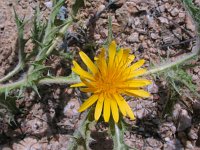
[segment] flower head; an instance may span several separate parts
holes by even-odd
[[[77,62],[73,61],[74,68],[73,66],[72,71],[80,76],[81,82],[73,85],[70,87],[82,87],[80,91],[93,93],[92,96],[87,99],[80,107],[79,112],[81,112],[92,106],[95,102],[96,104],[94,117],[97,121],[103,112],[103,116],[106,123],[109,121],[111,112],[115,122],[118,122],[119,118],[119,112],[121,112],[123,116],[129,116],[133,120],[135,119],[134,115],[131,109],[125,100],[122,96],[123,93],[130,96],[139,97],[149,97],[150,94],[140,88],[150,84],[151,84],[151,81],[145,79],[141,79],[137,78],[139,76],[145,73],[147,69],[139,68],[146,62],[142,59],[133,64],[131,64],[135,57],[134,55],[129,55],[130,49],[120,49],[117,53],[117,47],[115,41],[112,41],[110,45],[109,44],[108,56],[106,56],[105,48],[102,48],[100,53],[95,59],[94,64],[89,57],[85,53],[81,51],[79,54],[84,63],[88,67],[89,71],[88,72],[82,69]]]

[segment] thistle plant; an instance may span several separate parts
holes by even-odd
[[[14,104],[13,98],[21,96],[21,93],[27,88],[33,88],[39,95],[38,86],[45,84],[67,84],[74,88],[75,87],[81,87],[80,90],[84,92],[92,93],[92,95],[83,103],[79,109],[79,113],[84,111],[84,117],[79,123],[79,128],[75,131],[68,148],[69,150],[76,149],[79,144],[83,144],[89,150],[89,145],[92,139],[90,135],[91,133],[88,126],[93,126],[98,122],[108,122],[109,134],[113,140],[115,150],[128,149],[123,140],[124,133],[126,129],[126,124],[123,117],[128,117],[133,121],[135,118],[134,114],[123,96],[125,95],[145,98],[150,96],[150,93],[142,89],[144,87],[152,83],[143,76],[164,74],[166,81],[170,83],[175,91],[181,95],[179,88],[173,83],[179,81],[190,90],[194,92],[195,91],[190,77],[185,71],[183,66],[190,60],[199,56],[200,50],[200,42],[199,38],[200,28],[199,29],[200,21],[199,16],[200,8],[196,7],[191,0],[182,0],[183,3],[196,24],[197,38],[196,45],[191,53],[182,55],[174,61],[168,61],[156,65],[148,70],[141,68],[145,61],[142,59],[132,65],[135,55],[129,54],[130,50],[121,48],[118,50],[117,45],[113,39],[112,34],[111,21],[109,21],[109,28],[108,39],[98,55],[92,61],[82,50],[79,54],[82,60],[87,67],[88,71],[84,70],[76,61],[73,61],[72,71],[80,76],[72,74],[66,77],[65,76],[55,77],[48,74],[48,66],[44,66],[44,61],[56,51],[60,50],[59,43],[62,42],[64,35],[70,26],[76,21],[77,21],[76,16],[80,7],[84,4],[84,0],[75,0],[74,4],[72,7],[71,12],[67,19],[62,22],[62,24],[57,25],[56,16],[66,0],[54,0],[52,10],[47,23],[45,23],[39,18],[40,14],[39,8],[36,9],[35,17],[33,23],[32,36],[28,39],[24,39],[24,26],[27,21],[19,18],[15,12],[16,23],[18,30],[18,51],[19,62],[15,69],[0,79],[0,107],[4,107],[14,114],[18,113],[17,107]],[[31,39],[34,45],[31,53],[26,54],[24,50],[28,40]],[[23,70],[27,72],[18,80],[10,83],[6,82]],[[16,95],[11,97],[11,91],[18,91]],[[105,120],[101,119],[102,113]],[[197,92],[195,96],[199,96]]]

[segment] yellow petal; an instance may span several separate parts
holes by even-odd
[[[144,79],[135,79],[125,82],[125,84],[121,85],[119,85],[119,88],[135,88],[142,87],[147,85],[152,84],[152,82],[148,80]]]
[[[110,118],[110,99],[107,98],[109,97],[105,97],[104,104],[104,111],[103,114],[105,123],[106,122],[108,122]]]
[[[72,68],[72,71],[80,75],[81,76],[91,80],[94,80],[94,77],[89,73],[81,68],[78,64],[78,63],[75,62],[77,61],[73,61],[74,68]]]
[[[144,74],[147,70],[142,68],[141,69],[134,71],[131,72],[130,70],[126,70],[126,73],[124,74],[124,78],[128,79],[132,79],[132,78],[140,76]]]
[[[115,100],[111,99],[111,105],[112,115],[115,122],[116,124],[118,122],[119,118],[119,114],[117,104]]]
[[[79,54],[81,58],[86,65],[92,72],[94,74],[98,71],[96,66],[95,65],[87,55],[82,51],[80,52],[79,53]]]
[[[81,83],[74,84],[69,87],[79,87],[86,86],[83,82],[79,82]]]
[[[116,56],[115,63],[118,65],[116,65],[117,67],[120,63],[123,55],[123,49],[120,49]]]
[[[127,90],[126,91],[125,90],[126,94],[137,97],[144,97],[145,98],[151,96],[149,95],[151,94],[146,91],[138,89],[139,90]]]
[[[84,79],[81,77],[81,81],[88,87],[90,88],[94,88],[95,86],[94,82],[89,81]]]
[[[107,65],[105,53],[105,49],[103,48],[102,48],[100,53],[97,58],[98,58],[96,61],[98,67],[103,76],[105,76],[106,75]]]
[[[129,56],[130,50],[131,49],[124,49],[122,58],[123,64],[124,64],[128,62],[128,58],[130,55]]]
[[[126,117],[126,111],[123,101],[123,97],[119,96],[121,95],[115,94],[113,95],[114,97],[117,102],[118,106],[120,110],[124,117],[125,115]]]
[[[114,60],[116,52],[116,45],[115,41],[112,41],[110,45],[109,46],[109,67],[112,67]]]
[[[90,93],[96,91],[94,89],[90,88],[81,88],[80,90],[83,92],[89,92]]]
[[[103,106],[104,98],[102,93],[99,97],[99,98],[96,105],[94,118],[95,118],[96,121],[98,121],[98,120],[101,115],[102,110]]]
[[[128,60],[127,65],[131,64],[131,62],[135,59],[135,55],[130,55],[128,58]]]
[[[140,60],[129,67],[130,70],[133,71],[141,67],[145,62],[145,61],[146,60],[142,59]]]
[[[128,115],[129,116],[131,120],[135,120],[135,117],[132,110],[125,100],[123,100],[124,106]]]
[[[97,101],[98,97],[98,95],[93,95],[85,101],[81,106],[79,109],[79,112],[81,112],[85,110]]]

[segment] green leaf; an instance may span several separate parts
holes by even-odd
[[[75,0],[75,1],[72,7],[72,12],[73,16],[76,16],[78,12],[79,9],[85,5],[84,0]]]
[[[114,146],[113,150],[128,150],[129,148],[124,142],[124,131],[125,133],[124,126],[121,118],[118,123],[119,124],[117,124],[113,122],[115,121],[111,120],[109,125],[110,133],[112,137],[114,145]]]
[[[19,113],[19,110],[16,106],[16,101],[17,97],[11,96],[6,96],[6,97],[5,99],[5,94],[0,94],[0,108],[5,108],[10,112],[13,114],[15,114]]]

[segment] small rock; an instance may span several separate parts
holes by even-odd
[[[200,71],[200,68],[198,67],[194,67],[194,72],[197,73]]]
[[[148,85],[148,87],[147,88],[150,93],[155,93],[153,94],[158,93],[158,89],[159,90],[157,85],[156,85],[154,81],[152,84]]]
[[[170,139],[171,138],[167,137],[163,139],[167,142],[171,141],[170,140]]]
[[[140,41],[144,41],[144,37],[145,39],[144,35],[140,35],[139,38]]]
[[[179,14],[179,10],[175,7],[176,8],[172,9],[171,13],[170,11],[171,16],[175,17],[176,16]]]
[[[178,103],[174,105],[174,109],[172,115],[174,120],[177,120],[179,116],[181,108],[180,103],[179,105]]]
[[[126,2],[127,9],[130,14],[137,13],[139,11],[137,7],[137,4],[134,2]]]
[[[103,4],[99,5],[99,6],[97,10],[100,12],[105,8],[105,5],[101,5]]]
[[[151,138],[147,138],[146,140],[147,144],[153,148],[158,148],[159,150],[162,146],[162,143],[159,141],[155,139]]]
[[[105,30],[100,31],[100,34],[102,38],[106,38],[108,35],[108,29],[103,29]]]
[[[194,147],[191,142],[192,141],[186,141],[186,146],[185,147],[191,150],[195,149],[194,148]]]
[[[178,121],[177,130],[178,131],[183,131],[188,128],[191,127],[192,121],[191,115],[190,117],[188,113],[186,110],[181,110],[180,113]]]
[[[171,4],[167,3],[165,3],[165,9],[168,10],[171,8]]]
[[[95,40],[99,40],[101,37],[101,35],[99,34],[95,34],[94,37]]]
[[[134,25],[136,26],[140,26],[141,25],[141,21],[139,20],[142,20],[138,17],[135,17],[133,21]]]
[[[177,37],[181,39],[182,37],[182,29],[180,28],[175,28],[177,29],[173,30],[173,32]]]
[[[53,7],[53,3],[50,1],[48,2],[44,2],[44,5],[48,8],[52,8]]]
[[[168,19],[163,17],[158,17],[159,21],[162,23],[164,23],[169,24]]]
[[[112,23],[112,29],[113,33],[120,33],[122,29],[120,25],[117,23]]]
[[[198,80],[198,75],[192,75],[192,80],[194,81]]]
[[[194,23],[193,23],[191,18],[188,16],[186,16],[186,28],[194,32],[195,31],[195,27]]]
[[[198,138],[197,132],[193,129],[190,129],[189,133],[188,134],[188,138],[191,140],[197,140]]]
[[[139,33],[135,32],[131,34],[127,39],[127,41],[131,43],[138,42],[139,42]]]
[[[164,146],[163,150],[184,150],[184,149],[179,140],[177,139],[169,141],[167,141],[164,145]]]
[[[155,33],[151,33],[150,35],[153,40],[155,40],[159,38],[159,36]]]
[[[180,12],[178,16],[180,17],[178,18],[185,18],[186,16],[185,12]]]
[[[80,106],[79,101],[76,99],[71,99],[66,106],[65,106],[63,111],[64,115],[70,118],[71,118],[75,115],[78,115],[79,114],[78,109]]]
[[[161,124],[159,128],[159,132],[162,138],[166,138],[166,137],[170,138],[174,138],[172,137],[174,136],[176,132],[176,128],[173,122],[166,122],[162,124]]]
[[[156,25],[157,25],[157,24],[155,20],[152,16],[148,15],[146,15],[146,17],[147,23],[149,28],[158,29]]]
[[[165,10],[165,5],[163,5],[159,6],[159,8],[160,12],[164,12]]]
[[[143,108],[141,109],[137,111],[136,110],[135,116],[136,114],[137,118],[141,119],[145,116],[146,112],[145,114],[145,109]]]

